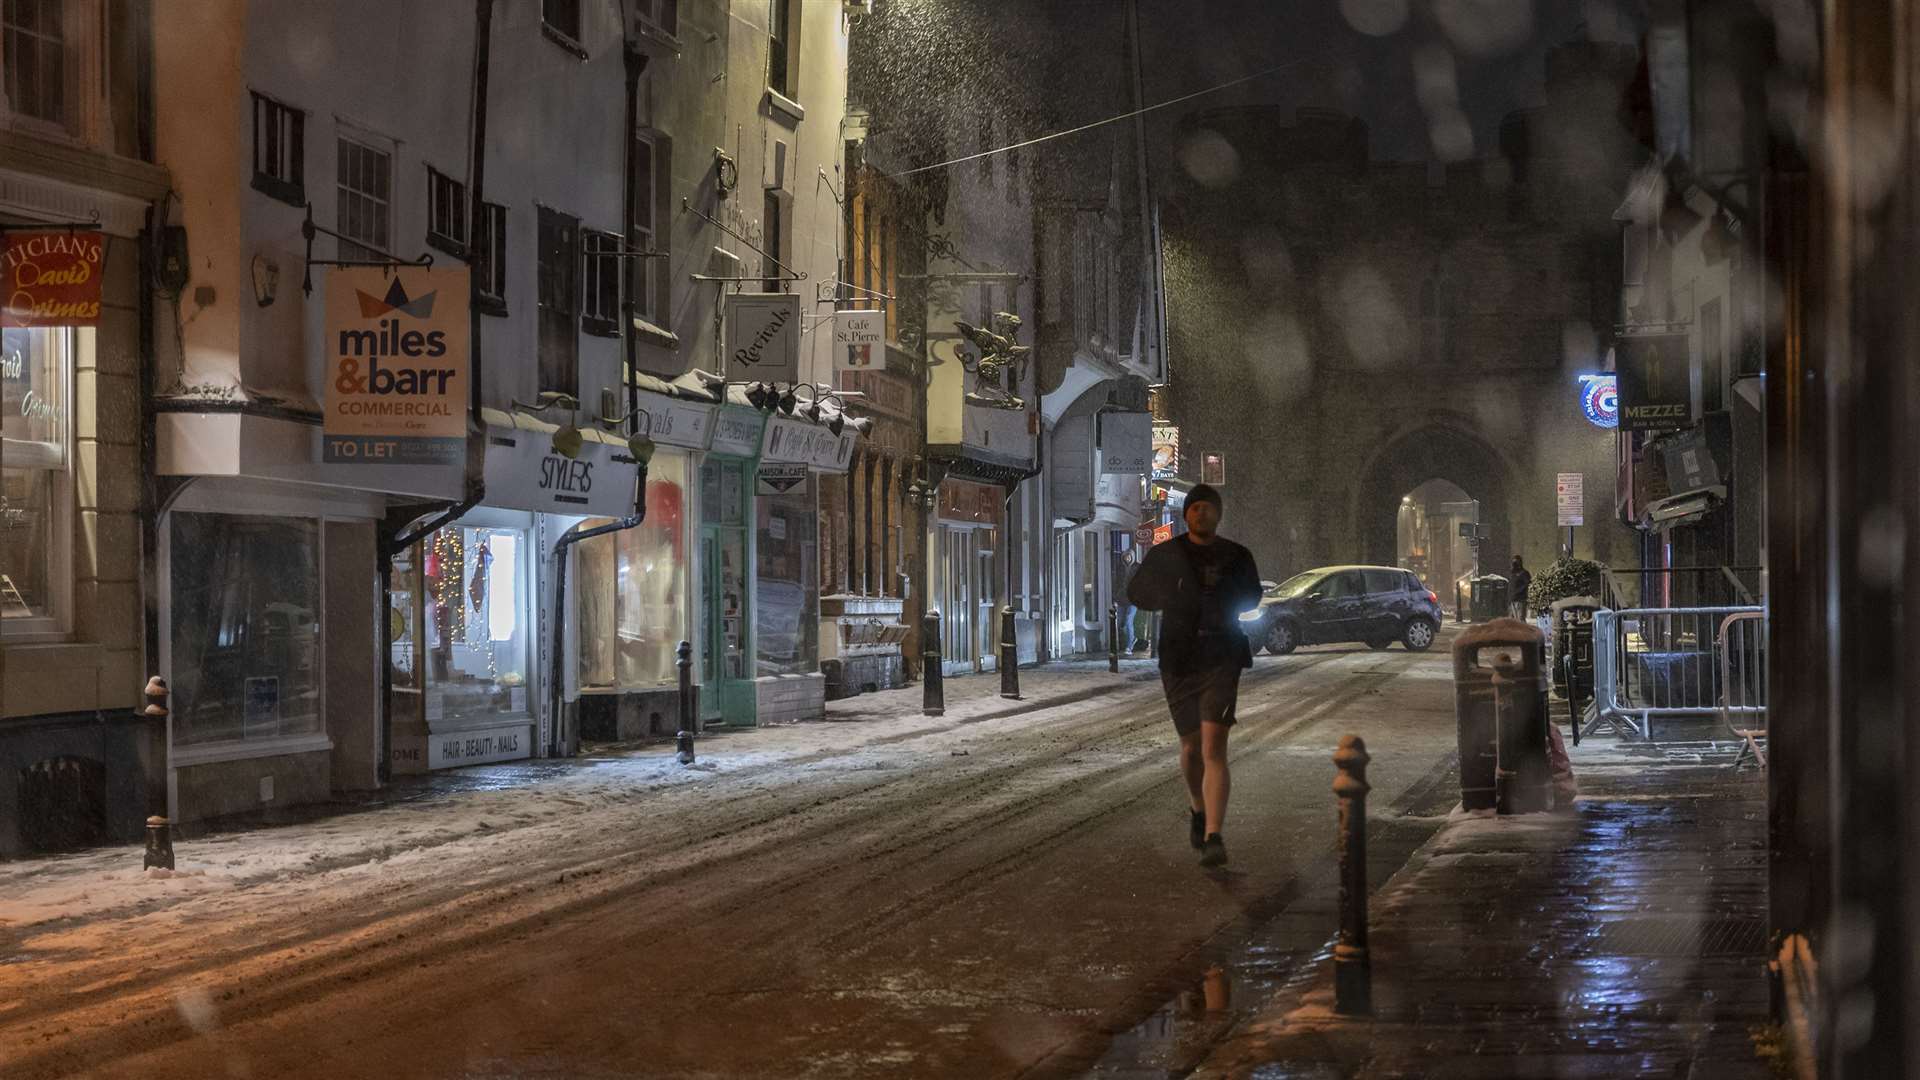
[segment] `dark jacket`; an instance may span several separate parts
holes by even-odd
[[[1157,650],[1162,671],[1177,674],[1225,662],[1244,668],[1252,666],[1252,650],[1238,622],[1239,614],[1257,607],[1261,598],[1260,576],[1251,553],[1241,545],[1217,537],[1202,555],[1216,561],[1221,571],[1215,593],[1221,622],[1211,627],[1202,626],[1201,589],[1192,552],[1200,548],[1182,535],[1152,548],[1133,575],[1126,590],[1129,600],[1138,608],[1163,612]]]
[[[1520,604],[1525,608],[1528,602],[1527,595],[1532,579],[1531,573],[1525,567],[1513,572],[1510,586],[1511,590],[1510,602]]]

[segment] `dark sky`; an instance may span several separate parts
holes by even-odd
[[[1643,17],[1637,0],[1271,0],[1140,0],[1147,102],[1160,101],[1287,62],[1287,70],[1158,113],[1155,127],[1164,134],[1181,115],[1202,108],[1239,104],[1330,107],[1360,116],[1369,126],[1372,155],[1382,160],[1424,160],[1434,155],[1430,124],[1449,98],[1472,127],[1474,157],[1493,151],[1501,119],[1512,110],[1541,104],[1545,53],[1555,45],[1586,36],[1618,41],[1636,41]],[[1416,75],[1416,58],[1423,58],[1430,76],[1425,104]],[[1355,22],[1380,30],[1399,27],[1373,36],[1355,28]],[[1104,6],[1118,9],[1122,0],[1102,0]]]

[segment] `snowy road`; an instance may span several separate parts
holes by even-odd
[[[125,850],[0,868],[0,1075],[182,1077],[1017,1076],[1083,1073],[1172,996],[1196,984],[1222,942],[1292,918],[1292,947],[1310,949],[1333,929],[1323,910],[1297,910],[1333,886],[1331,752],[1340,734],[1360,733],[1370,746],[1376,829],[1413,804],[1432,810],[1455,737],[1445,642],[1427,655],[1328,647],[1260,661],[1243,685],[1225,873],[1195,867],[1170,730],[1155,682],[1013,718],[892,716],[767,730],[702,743],[702,766],[682,771],[661,748],[599,762],[532,787],[489,791],[181,845],[181,877],[148,879]]]

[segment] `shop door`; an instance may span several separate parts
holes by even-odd
[[[710,459],[701,466],[702,509],[701,552],[704,632],[699,643],[700,709],[704,721],[746,725],[754,724],[756,707],[752,673],[752,617],[747,535],[744,523],[745,469],[741,462]]]
[[[974,542],[971,562],[974,576],[973,596],[975,607],[975,656],[979,670],[986,670],[990,658],[997,668],[999,620],[995,605],[996,583],[999,577],[996,566],[996,547],[997,529],[979,529],[970,533]]]
[[[942,648],[948,673],[972,672],[976,661],[975,618],[973,599],[975,548],[972,533],[968,530],[942,529],[943,581],[942,612]]]

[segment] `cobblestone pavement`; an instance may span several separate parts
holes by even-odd
[[[1571,812],[1502,819],[1458,816],[1375,895],[1370,918],[1373,1018],[1347,1019],[1334,1015],[1331,964],[1325,960],[1257,1019],[1223,1042],[1195,1075],[1259,1077],[1764,1077],[1770,1073],[1755,1051],[1754,1036],[1769,1020],[1765,971],[1765,784],[1759,773],[1730,771],[1731,744],[1656,749],[1590,741],[1573,752],[1583,792]]]

